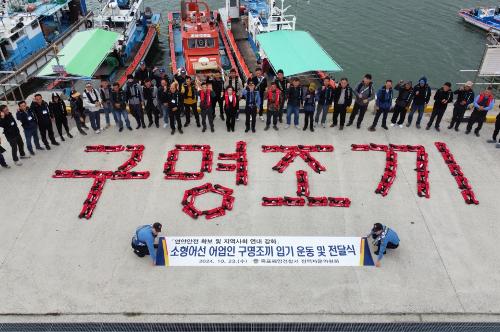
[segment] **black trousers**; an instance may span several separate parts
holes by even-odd
[[[197,126],[200,126],[200,118],[199,114],[197,110],[197,104],[195,103],[190,105],[188,104],[184,104],[184,110],[186,118],[186,120],[185,124],[190,124],[191,117],[191,113],[193,113],[194,116],[196,121]]]
[[[372,127],[376,127],[381,114],[382,116],[382,126],[385,127],[387,126],[387,120],[389,109],[383,109],[379,108],[376,113],[374,120],[372,124]]]
[[[404,122],[406,115],[407,111],[406,107],[402,106],[395,105],[393,109],[393,114],[391,119],[391,123],[394,124],[402,125]],[[398,119],[399,117],[399,121]]]
[[[56,115],[55,120],[56,127],[60,137],[64,136],[63,135],[62,128],[64,127],[65,130],[68,136],[70,134],[69,131],[68,121],[66,116],[58,117]]]
[[[255,126],[256,122],[257,111],[256,107],[248,107],[245,109],[246,117],[245,123],[246,129],[247,130],[249,130],[251,128],[253,130],[255,130]]]
[[[236,110],[231,110],[227,108],[226,108],[225,114],[226,112],[226,126],[229,131],[235,131],[235,126],[236,118],[238,111]]]
[[[395,249],[399,247],[399,244],[395,244],[391,242],[388,242],[386,248],[387,249]],[[378,249],[377,252],[379,252],[380,251],[381,241],[378,241],[377,245]]]
[[[306,130],[309,124],[310,128],[311,132],[314,128],[314,111],[310,112],[305,112],[305,120],[303,129]]]
[[[435,128],[439,128],[442,118],[446,110],[446,107],[440,107],[434,106],[430,119],[427,125],[427,127],[431,127],[433,123],[434,119],[436,119]]]
[[[455,129],[458,129],[460,124],[462,121],[466,110],[466,106],[460,105],[455,105],[453,111],[452,120],[450,126],[450,128],[455,127]]]
[[[213,117],[215,118],[216,113],[216,109],[217,105],[219,106],[220,114],[221,118],[224,118],[224,108],[223,106],[224,102],[224,98],[222,97],[215,98],[213,105]]]
[[[42,142],[46,145],[44,146],[49,146],[49,144],[47,140],[47,135],[53,145],[56,142],[53,129],[52,122],[46,122],[44,123],[39,123],[39,128],[41,136]]]
[[[285,102],[284,98],[281,99],[283,99],[280,104],[279,115],[278,115],[280,123],[282,122],[283,115],[285,111],[285,110],[284,106]]]
[[[208,108],[210,109],[203,109],[201,110],[202,124],[203,128],[206,128],[207,126],[206,120],[208,116],[208,121],[211,129],[215,128],[214,127],[214,112],[213,108]]]
[[[147,104],[145,108],[147,115],[149,123],[150,126],[153,122],[153,115],[154,117],[154,122],[156,126],[159,126],[160,111],[159,110],[154,104],[151,105]]]
[[[263,114],[263,110],[264,96],[264,92],[260,92],[259,90],[260,101],[259,110],[259,116],[262,116]]]
[[[493,135],[493,140],[496,140],[498,135],[500,131],[500,113],[499,113],[496,118],[495,127]],[[499,142],[500,144],[500,139]]]
[[[357,121],[357,126],[360,126],[363,120],[368,105],[360,105],[356,103],[355,104],[349,119],[349,124],[352,124],[359,112],[359,115]]]
[[[19,160],[18,155],[18,148],[19,150],[20,156],[24,157],[25,155],[24,147],[24,143],[20,134],[19,133],[16,137],[8,138],[7,139],[11,147],[12,157],[15,163]]]
[[[476,133],[479,133],[486,119],[487,112],[485,111],[480,111],[475,109],[471,114],[467,126],[467,131],[471,131],[472,130],[472,126],[476,123],[478,123],[477,127],[475,130]]]
[[[270,126],[271,122],[271,118],[272,120],[273,126],[276,126],[278,121],[279,111],[279,110],[274,109],[270,109],[268,105],[268,109],[266,115],[266,126]]]
[[[177,129],[182,129],[182,124],[180,115],[180,111],[178,111],[178,110],[174,112],[175,111],[170,110],[169,115],[169,120],[171,129],[174,130],[176,129],[175,125],[177,124]]]
[[[145,127],[144,112],[141,104],[129,104],[129,108],[137,123],[137,127]]]
[[[333,119],[333,125],[337,125],[337,123],[339,115],[340,115],[340,126],[344,126],[345,122],[347,109],[347,105],[345,104],[336,104],[338,105],[334,105],[334,109],[333,116],[332,121]]]

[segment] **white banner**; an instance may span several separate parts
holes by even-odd
[[[303,237],[259,236],[194,236],[190,237],[160,237],[156,264],[168,266],[316,266],[372,266],[373,262],[366,239],[359,237]]]

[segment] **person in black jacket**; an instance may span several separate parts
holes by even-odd
[[[59,95],[56,93],[52,93],[52,99],[49,103],[49,107],[51,118],[55,119],[56,127],[62,141],[65,141],[62,131],[63,125],[69,139],[74,137],[69,133],[69,128],[68,123],[66,105]]]
[[[23,100],[18,103],[18,110],[16,114],[16,118],[20,121],[24,130],[25,137],[27,148],[31,155],[35,155],[32,145],[32,139],[34,142],[35,146],[37,150],[44,150],[44,148],[40,146],[38,132],[38,128],[35,115],[32,110],[28,109],[26,102]]]
[[[26,159],[31,157],[25,155],[24,148],[24,144],[18,127],[16,121],[6,105],[0,105],[0,127],[3,128],[4,133],[11,147],[11,150],[14,163],[18,166],[20,166],[23,164],[19,161],[18,154],[18,148],[20,155],[21,159]]]
[[[78,92],[74,90],[72,91],[71,92],[69,102],[70,100],[70,105],[72,117],[74,118],[77,129],[81,135],[87,135],[87,133],[81,128],[85,128],[83,126],[83,115],[85,111],[85,109],[83,105],[83,101],[79,92]]]
[[[260,104],[258,105],[259,109],[259,116],[261,121],[265,121],[264,117],[263,116],[263,105],[264,101],[265,93],[267,89],[267,79],[263,76],[263,72],[261,67],[257,67],[255,71],[255,75],[252,79],[255,85],[255,90],[258,91],[260,99]]]
[[[288,103],[287,104],[287,111],[286,124],[285,129],[289,128],[291,123],[291,119],[292,113],[294,116],[294,124],[296,129],[300,129],[299,124],[299,119],[300,109],[303,103],[303,89],[298,78],[292,78],[292,86],[288,89],[287,96]]]
[[[158,98],[159,108],[160,108],[162,112],[163,122],[164,120],[163,128],[167,128],[168,127],[169,119],[169,110],[168,105],[169,99],[168,101],[169,95],[169,83],[168,79],[163,79],[162,78],[160,87],[158,89]]]
[[[434,105],[430,120],[427,125],[426,130],[429,130],[435,118],[437,118],[436,120],[435,127],[436,131],[440,131],[439,126],[443,116],[449,103],[453,102],[453,93],[451,90],[451,82],[445,82],[442,88],[438,89],[434,97]]]
[[[418,111],[418,116],[416,124],[417,129],[420,129],[420,124],[424,114],[425,109],[430,99],[431,95],[431,89],[427,83],[427,79],[425,76],[419,79],[419,83],[413,88],[413,102],[411,107],[411,111],[408,117],[408,122],[406,126],[410,128],[412,121],[415,112]]]
[[[118,119],[119,132],[123,132],[123,124],[122,117],[128,130],[133,131],[129,120],[128,113],[126,109],[127,97],[126,92],[121,89],[119,83],[113,83],[113,87],[111,95],[111,99],[113,108],[113,113],[114,111],[117,121]]]
[[[177,88],[177,84],[175,82],[170,85],[170,91],[168,100],[169,116],[171,131],[171,135],[175,135],[176,125],[177,123],[177,128],[180,134],[183,134],[182,125],[180,114],[181,110],[182,98]]]
[[[323,86],[318,89],[317,93],[318,101],[316,114],[315,119],[315,126],[318,126],[319,122],[320,114],[321,116],[321,124],[325,129],[327,116],[329,109],[332,104],[334,97],[334,90],[331,84],[331,81],[329,77],[325,77],[323,80]]]
[[[486,142],[490,143],[496,143],[497,141],[497,137],[500,131],[500,113],[498,113],[496,117],[495,126],[495,128],[491,139]],[[496,145],[496,148],[500,148],[500,139]]]
[[[215,120],[216,114],[215,110],[218,104],[219,107],[221,120],[225,120],[224,113],[223,103],[224,101],[224,82],[219,71],[217,71],[213,74],[213,78],[211,77],[207,78],[206,83],[212,85],[213,92],[215,93],[215,98],[213,101],[213,117]]]
[[[353,92],[348,82],[348,78],[342,78],[339,84],[334,91],[334,110],[332,118],[333,121],[330,127],[336,127],[337,123],[339,115],[340,115],[340,125],[339,129],[343,131],[345,122],[347,109],[352,104],[353,96]]]
[[[413,96],[412,81],[401,81],[396,85],[395,90],[399,91],[398,97],[397,97],[394,108],[393,115],[391,119],[391,127],[394,127],[397,123],[402,129],[405,118],[407,111],[407,107],[409,107],[411,103]],[[399,121],[397,120],[399,116]]]
[[[50,115],[50,111],[47,103],[42,98],[41,94],[35,94],[34,100],[30,107],[33,111],[36,116],[42,140],[47,150],[51,149],[49,144],[47,140],[47,134],[52,144],[57,146],[60,144],[55,140],[52,123]]]
[[[455,131],[459,131],[459,126],[463,119],[465,112],[469,105],[473,104],[475,96],[474,92],[472,89],[473,83],[469,80],[465,85],[465,86],[458,89],[454,91],[454,94],[458,96],[454,105],[453,114],[452,120],[448,128],[449,129],[455,128]]]
[[[150,80],[154,79],[153,72],[151,69],[146,66],[145,62],[142,61],[139,67],[135,73],[134,78],[142,85],[144,85],[144,81],[147,79],[151,79]]]
[[[286,100],[287,93],[290,86],[288,80],[284,77],[284,73],[281,69],[277,71],[277,76],[274,82],[275,82],[277,87],[281,92],[282,98],[280,106],[279,115],[279,122],[282,123],[282,120],[284,111],[284,107]]]

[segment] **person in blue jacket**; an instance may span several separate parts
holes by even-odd
[[[395,249],[399,247],[400,240],[396,232],[388,227],[379,223],[375,223],[369,235],[367,236],[371,236],[373,240],[373,244],[379,248],[373,253],[378,256],[375,264],[378,267],[382,266],[380,262],[386,253],[386,249]]]
[[[138,227],[132,241],[131,245],[134,250],[134,252],[138,257],[143,257],[149,254],[151,258],[154,265],[156,261],[156,249],[157,245],[154,244],[155,239],[162,230],[162,225],[157,222],[151,225],[145,225]]]
[[[379,118],[381,114],[383,115],[382,120],[382,128],[388,131],[387,122],[387,118],[389,110],[391,109],[393,96],[392,80],[387,80],[384,86],[379,89],[376,95],[377,99],[376,100],[376,105],[378,108],[373,122],[368,131],[375,131]]]

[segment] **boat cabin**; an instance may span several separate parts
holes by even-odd
[[[216,70],[221,67],[221,61],[219,49],[219,36],[218,31],[209,9],[208,5],[204,2],[193,1],[183,2],[181,10],[182,21],[181,22],[181,36],[186,70],[190,76],[199,73],[204,73]]]

